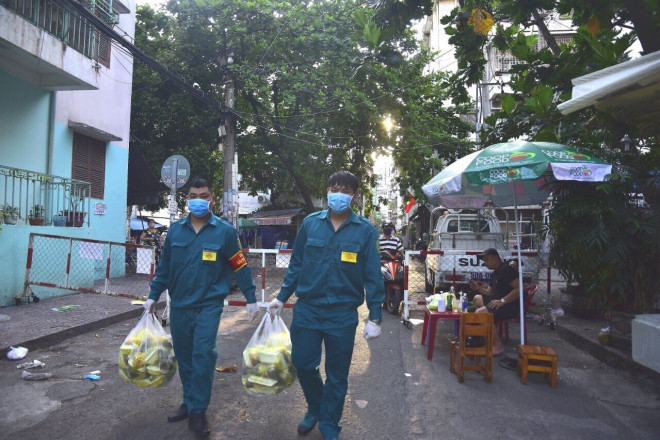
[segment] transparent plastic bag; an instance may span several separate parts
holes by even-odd
[[[291,359],[291,341],[288,329],[279,315],[272,317],[270,313],[266,313],[243,352],[242,384],[247,391],[254,394],[276,394],[292,385],[296,378],[296,371]]]
[[[128,335],[120,347],[119,352],[119,374],[126,382],[130,382],[140,387],[158,387],[170,382],[177,369],[177,362],[174,354],[172,341],[160,324],[155,314],[145,312],[140,320]]]

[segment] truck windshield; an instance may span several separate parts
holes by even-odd
[[[481,232],[483,233],[490,232],[490,227],[489,223],[485,220],[467,220],[461,219],[457,222],[453,220],[449,222],[447,232],[470,232],[472,233]]]

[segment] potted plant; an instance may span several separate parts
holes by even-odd
[[[21,220],[20,212],[18,208],[13,206],[7,203],[2,209],[2,219],[5,224],[10,225],[15,225],[20,218]]]
[[[44,225],[44,209],[43,205],[35,204],[31,209],[29,213],[28,220],[30,225]]]
[[[80,195],[72,194],[70,200],[70,210],[64,210],[59,213],[66,217],[66,227],[80,227],[83,225],[86,214],[85,212],[81,210],[84,200],[84,196]]]
[[[634,168],[628,168],[628,173],[613,173],[609,181],[594,185],[586,185],[579,182],[556,182],[553,186],[554,201],[550,217],[550,225],[552,241],[552,257],[557,268],[570,285],[576,285],[583,294],[587,303],[600,308],[600,315],[609,318],[613,343],[627,348],[631,346],[630,322],[636,314],[654,313],[656,293],[660,290],[660,280],[657,274],[660,263],[660,212],[656,206],[638,203],[630,194],[635,194],[635,183],[640,177]],[[619,332],[622,340],[618,340]]]

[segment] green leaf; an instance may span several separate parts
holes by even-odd
[[[516,103],[514,95],[510,94],[505,94],[502,99],[501,106],[502,106],[502,110],[507,114],[511,114],[514,109],[516,105]]]

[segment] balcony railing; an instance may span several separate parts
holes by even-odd
[[[93,60],[104,61],[105,54],[108,44],[108,38],[104,35],[86,18],[73,9],[67,7],[65,3],[54,0],[0,0],[1,5],[15,12],[22,17],[60,40],[76,51]],[[118,15],[112,9],[107,2],[95,0],[80,2],[89,10],[110,24],[116,23]]]
[[[62,220],[69,226],[80,226],[84,223],[89,227],[91,184],[84,181],[15,168],[0,165],[0,209],[3,213],[0,217],[5,224],[38,224],[42,222],[32,220],[43,219],[43,225],[57,224]]]

